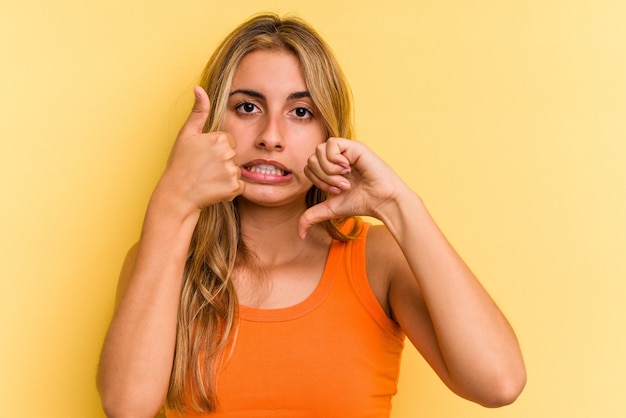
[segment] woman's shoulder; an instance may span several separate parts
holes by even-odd
[[[382,263],[390,262],[389,257],[392,256],[394,260],[401,252],[399,247],[392,235],[384,224],[372,224],[368,230],[366,240],[366,256],[369,264],[370,261]]]
[[[404,258],[395,240],[386,227],[380,223],[369,227],[366,239],[366,269],[369,283],[371,288],[379,302],[389,317],[391,317],[391,311],[389,306],[388,297],[390,286],[392,280],[398,264],[404,262]]]

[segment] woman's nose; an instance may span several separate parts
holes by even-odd
[[[284,149],[285,141],[282,123],[278,117],[268,116],[265,120],[262,128],[256,140],[256,146],[262,148],[269,150],[280,150]]]

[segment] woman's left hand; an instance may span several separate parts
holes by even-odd
[[[301,238],[305,237],[308,230],[312,225],[331,219],[336,219],[352,216],[369,216],[379,218],[378,214],[383,207],[397,196],[399,192],[407,187],[397,174],[381,159],[362,143],[342,138],[330,138],[325,142],[317,147],[315,153],[310,156],[304,173],[318,188],[329,193],[329,199],[308,209],[301,215],[298,228],[298,233]]]

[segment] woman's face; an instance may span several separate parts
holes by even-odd
[[[278,206],[293,202],[304,205],[304,196],[312,184],[304,174],[303,170],[308,158],[314,151],[316,146],[326,140],[324,125],[310,96],[297,58],[294,54],[284,51],[267,51],[261,50],[250,53],[243,58],[236,69],[228,99],[224,130],[235,137],[243,181],[247,184],[242,197],[251,202],[266,206]]]

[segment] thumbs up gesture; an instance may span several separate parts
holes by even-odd
[[[210,111],[210,102],[206,91],[200,87],[194,87],[195,103],[186,121],[179,132],[169,157],[166,168],[155,190],[160,196],[164,196],[185,213],[190,213],[219,202],[231,200],[242,193],[244,189],[244,182],[240,179],[241,171],[238,165],[235,140],[231,135],[225,132],[202,132]]]

